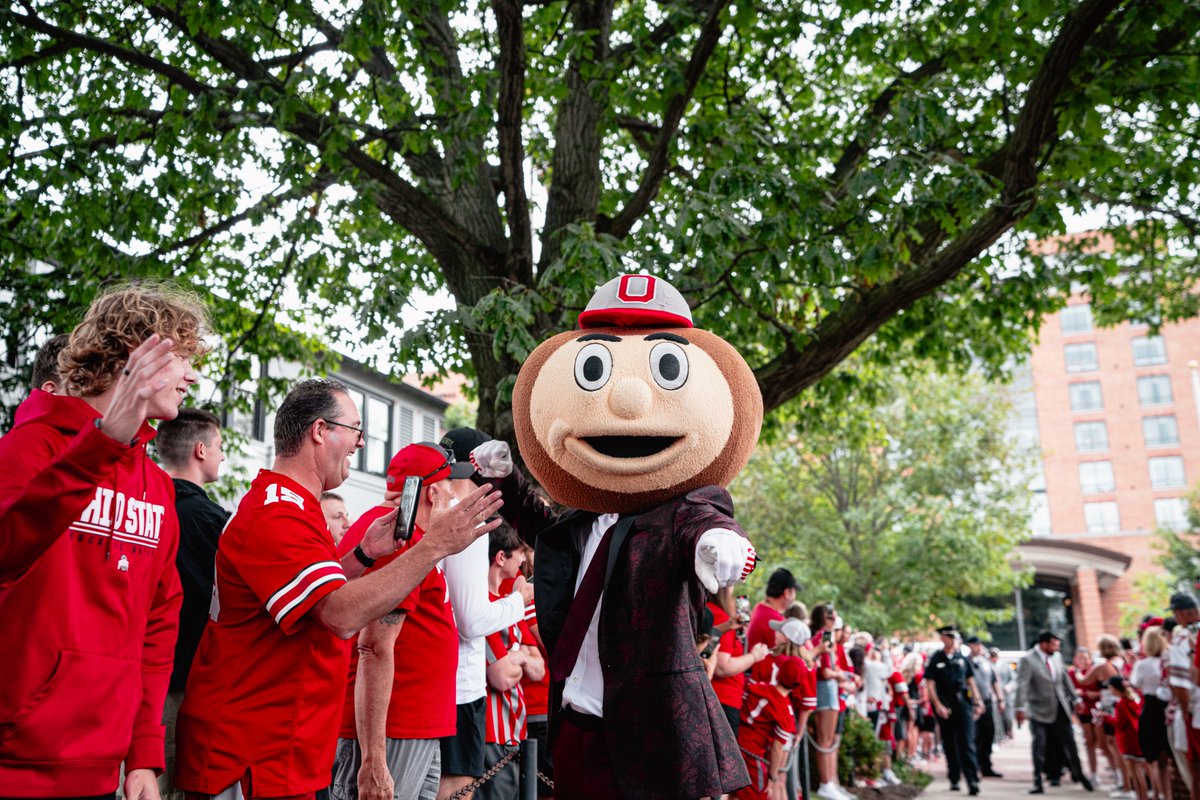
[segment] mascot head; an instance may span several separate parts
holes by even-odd
[[[709,485],[726,486],[747,462],[758,439],[763,411],[761,395],[751,370],[734,348],[712,333],[692,327],[691,312],[681,294],[667,282],[648,275],[624,275],[600,287],[579,317],[580,330],[560,334],[539,345],[522,366],[513,392],[513,412],[517,439],[525,464],[556,502],[593,512],[641,512],[698,487]]]

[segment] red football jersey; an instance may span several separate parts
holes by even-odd
[[[487,690],[486,741],[493,744],[516,745],[527,736],[527,714],[524,696],[523,681],[518,681],[509,692],[499,692],[489,684]],[[486,636],[486,660],[489,665],[507,656],[511,650],[534,641],[526,623],[523,619],[518,624]],[[496,600],[501,596],[492,594],[489,599]]]
[[[189,676],[185,699],[179,714],[176,783],[183,790],[215,795],[238,781],[250,768],[256,792],[268,797],[309,793],[327,786],[334,757],[337,726],[349,652],[348,643],[312,619],[308,610],[346,581],[318,501],[301,485],[282,474],[261,470],[221,536],[216,559],[216,580],[212,617],[205,630]]]
[[[456,707],[455,680],[458,661],[458,634],[441,565],[430,571],[419,587],[398,609],[407,613],[394,646],[394,684],[387,716],[386,737],[398,739],[437,738],[454,735],[456,730]],[[355,649],[349,673],[339,735],[344,738],[357,739],[354,700],[357,654]],[[362,514],[342,540],[360,541],[366,529],[376,518],[392,510],[388,507],[380,506]],[[398,556],[399,552],[378,561],[372,569],[379,569]],[[410,545],[423,538],[423,531],[416,527]]]
[[[748,688],[742,707],[737,743],[746,751],[765,758],[773,741],[778,741],[784,748],[790,748],[795,736],[795,720],[790,703],[786,695],[781,695],[775,687],[766,683],[755,683]]]

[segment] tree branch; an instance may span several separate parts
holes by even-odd
[[[512,277],[521,284],[528,285],[532,282],[532,235],[528,202],[522,173],[524,160],[522,133],[522,105],[524,97],[526,63],[520,0],[491,0],[496,19],[499,54],[498,64],[499,78],[497,121],[501,182],[505,199],[505,210],[509,231],[508,269]]]
[[[51,37],[61,44],[113,57],[122,62],[157,74],[182,87],[192,94],[198,95],[213,92],[215,88],[195,78],[184,70],[140,52],[124,48],[106,40],[81,34],[59,27],[31,14],[10,13],[11,18],[28,28]]]
[[[786,351],[755,371],[767,411],[775,408],[827,374],[894,315],[939,289],[1033,208],[1039,153],[1057,137],[1055,108],[1087,43],[1122,0],[1085,0],[1067,16],[1031,82],[1011,137],[1000,150],[1003,156],[1001,197],[978,220],[936,254],[894,279],[847,298],[839,308],[821,320],[810,334],[810,344],[794,357]]]
[[[670,148],[686,109],[720,38],[722,28],[720,18],[729,0],[718,0],[712,6],[704,23],[685,72],[684,87],[669,101],[655,145],[637,190],[624,208],[614,217],[609,225],[599,225],[600,229],[619,239],[624,239],[638,220],[645,214],[660,188],[667,170]]]

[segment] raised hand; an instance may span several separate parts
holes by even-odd
[[[150,400],[155,394],[165,388],[168,378],[163,374],[175,357],[173,353],[174,342],[154,334],[132,351],[124,369],[117,375],[114,391],[106,413],[101,421],[100,428],[105,434],[118,441],[127,444],[131,442],[146,419]]]
[[[503,503],[500,492],[486,484],[475,489],[457,505],[451,506],[452,492],[436,483],[429,487],[432,505],[425,537],[444,556],[461,552],[477,538],[490,532],[501,524],[503,519],[494,516]]]

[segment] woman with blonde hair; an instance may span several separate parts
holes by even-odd
[[[196,298],[162,287],[130,285],[97,297],[57,359],[61,381],[55,395],[35,390],[17,411],[14,427],[0,441],[0,640],[21,644],[7,662],[0,686],[0,718],[21,720],[5,738],[0,784],[47,796],[100,796],[116,791],[121,763],[125,764],[124,796],[132,800],[158,797],[155,773],[164,769],[163,705],[172,668],[182,592],[175,564],[179,535],[172,480],[146,454],[146,445],[156,433],[149,420],[173,419],[193,382],[192,358],[203,352],[206,314]]]
[[[1170,690],[1163,680],[1163,657],[1167,648],[1167,642],[1160,626],[1150,626],[1143,632],[1141,643],[1145,657],[1135,663],[1129,682],[1142,696],[1143,701],[1138,721],[1138,742],[1148,770],[1153,794],[1160,798],[1169,798],[1171,793],[1168,765],[1170,759],[1166,723],[1166,706],[1170,696]]]

